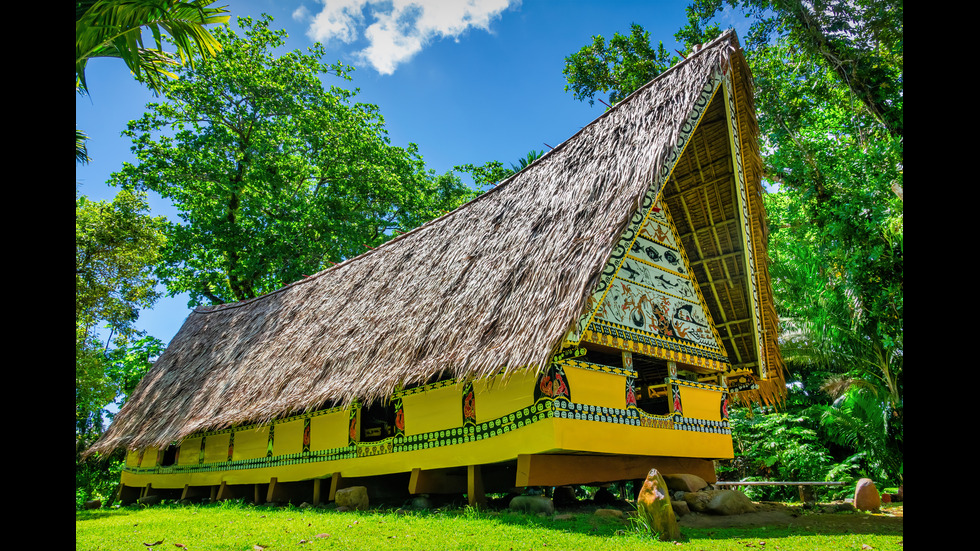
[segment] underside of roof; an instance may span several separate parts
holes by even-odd
[[[748,224],[736,227],[732,158],[706,161],[729,138],[722,112],[710,111],[663,188],[663,198],[671,212],[734,369],[771,375],[782,369],[775,345],[775,315],[756,320],[764,336],[761,346],[750,346],[752,307],[733,289],[754,276],[761,311],[771,312],[765,253],[765,221],[761,206],[760,166],[749,73],[733,33],[728,33],[652,81],[526,169],[475,200],[376,249],[265,296],[245,302],[194,310],[93,451],[166,445],[198,431],[267,420],[328,405],[384,399],[394,391],[440,377],[475,379],[508,370],[544,368],[585,311],[613,250],[653,186],[659,185],[678,143],[692,131],[682,127],[709,83],[731,70],[747,194]],[[763,275],[749,273],[746,263],[730,262],[747,227],[755,244],[755,266]]]

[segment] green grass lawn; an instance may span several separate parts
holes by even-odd
[[[272,508],[229,503],[199,506],[161,505],[148,508],[127,508],[76,512],[76,551],[177,550],[238,550],[245,551],[370,549],[375,550],[624,550],[681,548],[701,551],[724,550],[877,550],[904,549],[901,525],[884,530],[835,528],[825,529],[773,527],[698,529],[682,527],[681,542],[660,542],[635,530],[628,521],[601,518],[588,514],[577,514],[565,520],[511,512],[479,512],[466,508],[444,511],[402,513],[397,511],[339,512],[327,509]]]

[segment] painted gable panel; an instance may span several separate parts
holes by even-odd
[[[710,316],[695,282],[675,229],[666,209],[659,201],[651,209],[637,237],[632,244],[601,303],[594,313],[588,329],[592,333],[615,335],[628,341],[650,345],[651,355],[665,357],[664,351],[672,351],[708,361],[694,362],[666,353],[667,359],[677,359],[717,368],[727,363],[727,355],[711,323]]]

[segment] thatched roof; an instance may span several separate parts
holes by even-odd
[[[710,76],[733,65],[743,81],[750,78],[733,34],[727,34],[653,80],[526,169],[466,205],[366,253],[262,297],[240,303],[195,309],[94,449],[104,451],[118,447],[163,446],[198,431],[267,420],[323,405],[383,399],[400,387],[421,383],[439,374],[463,379],[477,378],[512,369],[544,367],[583,311],[611,250],[650,186],[657,178],[688,114]],[[743,87],[740,102],[751,105],[751,92]]]

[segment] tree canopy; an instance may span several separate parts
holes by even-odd
[[[649,33],[634,22],[628,35],[615,34],[608,42],[600,35],[593,36],[593,42],[566,58],[563,73],[566,77],[565,91],[571,91],[576,99],[593,103],[599,93],[609,93],[610,104],[617,103],[641,86],[674,64],[678,59],[668,53],[660,41],[658,47],[652,47]],[[605,103],[600,97],[599,102]]]
[[[105,340],[124,348],[130,340],[140,336],[133,326],[140,309],[152,306],[159,296],[153,271],[163,239],[163,217],[149,217],[145,194],[121,190],[111,202],[90,200],[84,197],[76,197],[76,423],[81,425],[83,433],[96,423],[101,429],[101,409],[116,398],[121,389],[118,378],[111,372]],[[110,331],[108,337],[98,333],[103,329]]]
[[[468,200],[475,194],[452,173],[440,175],[427,171],[414,143],[402,148],[391,144],[377,106],[355,102],[355,92],[336,85],[326,88],[322,80],[349,81],[352,67],[325,63],[322,45],[277,55],[287,36],[284,31],[270,29],[271,18],[240,18],[241,36],[226,27],[215,32],[221,51],[176,70],[181,78],[161,83],[163,102],[149,104],[144,117],[131,122],[125,134],[132,138],[136,161],[112,176],[113,184],[156,192],[173,203],[182,218],[167,225],[168,240],[158,272],[171,295],[189,292],[192,304],[213,304],[250,299],[312,274],[334,263],[357,255]]]

